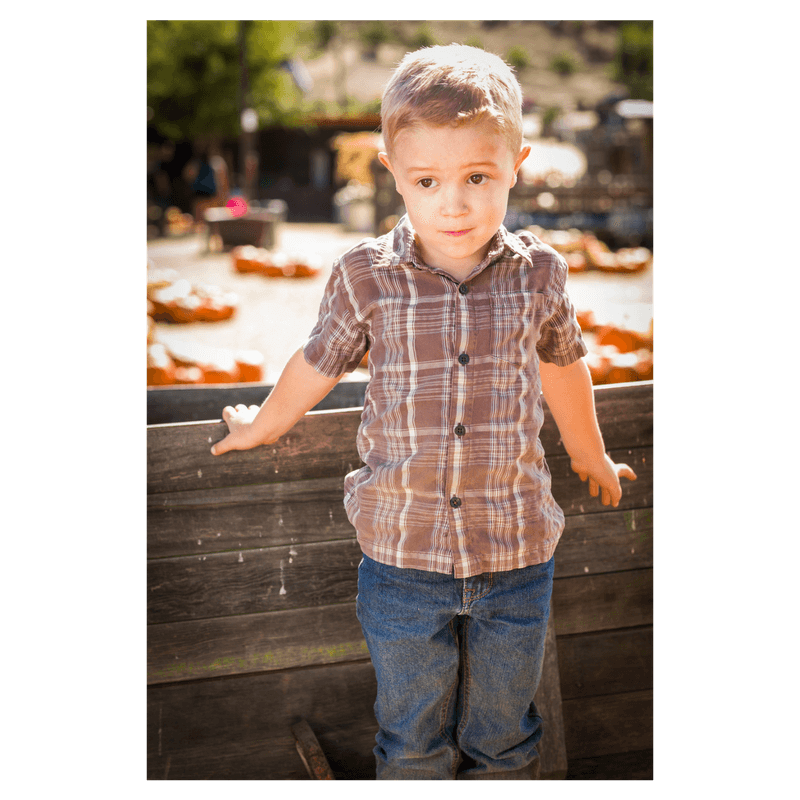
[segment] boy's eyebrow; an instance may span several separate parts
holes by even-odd
[[[481,161],[477,162],[473,162],[461,166],[460,169],[472,169],[482,167],[495,167],[497,166],[496,162],[490,161]],[[407,168],[409,172],[428,172],[433,171],[438,168],[433,166],[419,167],[412,167]]]

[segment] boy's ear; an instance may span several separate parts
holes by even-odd
[[[517,173],[518,173],[523,161],[530,155],[531,151],[531,147],[528,143],[520,150],[516,161],[514,164],[514,182],[510,185],[515,186],[517,185]]]
[[[530,145],[523,146],[517,159],[515,163],[514,170],[514,175],[513,182],[512,186],[516,185],[517,179],[517,174],[522,164],[531,152],[531,148]]]
[[[385,167],[393,174],[392,166],[389,160],[388,154],[385,152],[378,152],[378,158],[382,165]]]

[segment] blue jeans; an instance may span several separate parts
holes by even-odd
[[[542,721],[532,701],[541,676],[555,560],[521,569],[457,579],[450,575],[386,566],[364,556],[359,566],[357,612],[377,676],[376,716],[379,727],[375,748],[377,779],[531,779],[538,766],[537,744],[542,735]]]

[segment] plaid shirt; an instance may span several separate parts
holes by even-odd
[[[305,359],[320,373],[330,378],[355,369],[369,348],[369,377],[357,446],[365,466],[345,477],[345,506],[363,551],[372,559],[398,567],[452,574],[457,578],[520,568],[550,560],[564,526],[563,512],[554,501],[539,434],[543,419],[539,359],[565,367],[587,353],[565,286],[568,269],[563,258],[527,230],[512,234],[502,226],[493,238],[487,256],[462,283],[422,262],[407,216],[391,232],[376,239],[366,239],[335,262],[320,308],[319,318],[304,349]]]

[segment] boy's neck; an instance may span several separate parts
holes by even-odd
[[[454,265],[442,266],[431,264],[429,260],[426,256],[425,249],[418,236],[415,234],[415,242],[419,253],[422,259],[427,266],[432,269],[437,269],[446,273],[459,283],[465,280],[482,261],[488,253],[491,243],[487,243],[485,250],[482,254],[480,260],[474,264],[462,265]]]

